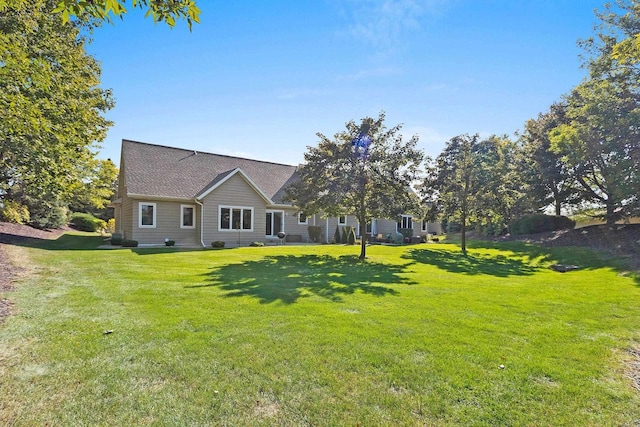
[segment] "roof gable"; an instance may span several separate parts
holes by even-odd
[[[150,144],[127,140],[122,140],[122,166],[127,194],[140,196],[191,199],[203,197],[235,174],[239,174],[269,203],[281,203],[285,188],[295,179],[297,168],[294,166],[255,160]]]
[[[244,179],[247,183],[250,186],[264,199],[266,203],[270,204],[274,203],[239,167],[228,173],[222,174],[223,175],[220,179],[216,179],[212,185],[203,192],[197,196],[198,199],[202,199],[226,182],[231,178],[236,175],[238,175]]]

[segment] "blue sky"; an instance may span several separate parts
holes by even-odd
[[[343,130],[345,122],[386,112],[388,126],[402,123],[404,136],[419,135],[421,149],[435,157],[449,138],[462,133],[511,134],[522,129],[526,120],[536,116],[582,80],[586,73],[581,69],[577,39],[589,37],[596,20],[592,10],[601,9],[605,0],[411,0],[223,1],[197,0],[203,14],[191,33],[183,21],[173,29],[152,22],[137,11],[96,30],[88,50],[103,64],[102,86],[113,90],[117,106],[106,115],[114,122],[99,156],[118,162],[122,138],[197,150],[293,164],[301,163],[307,146],[318,144],[317,131],[329,136]]]

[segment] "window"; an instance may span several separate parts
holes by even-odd
[[[372,224],[372,222],[370,222],[366,224],[366,233],[367,233],[371,234],[373,229]]]
[[[347,223],[347,216],[345,215],[341,215],[340,217],[339,215],[338,221],[339,225],[346,225]]]
[[[428,232],[428,224],[427,220],[423,220],[422,222],[421,231],[426,232]]]
[[[412,221],[412,216],[402,215],[397,223],[397,229],[408,229],[413,228]]]
[[[180,228],[187,229],[191,229],[195,228],[195,206],[191,205],[181,205],[181,219]]]
[[[139,228],[156,228],[156,203],[139,202]]]
[[[253,231],[253,208],[245,207],[234,207],[220,206],[219,211],[219,231],[231,230],[248,231]]]
[[[298,215],[298,224],[307,224],[308,222],[308,218],[306,214],[302,212],[299,212]]]

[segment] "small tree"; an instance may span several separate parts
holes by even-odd
[[[346,227],[342,227],[341,243],[343,244],[347,244],[348,242],[348,227],[344,226]]]
[[[317,147],[309,147],[305,157],[305,164],[298,169],[300,180],[287,189],[287,199],[308,214],[320,212],[333,217],[349,212],[356,217],[361,227],[360,233],[363,237],[366,233],[366,225],[374,218],[394,218],[399,214],[411,212],[418,209],[420,201],[416,194],[411,190],[411,186],[417,179],[424,156],[421,150],[417,149],[418,136],[414,136],[408,141],[403,141],[399,124],[389,129],[384,126],[385,115],[381,112],[377,119],[365,117],[359,126],[353,121],[346,123],[346,130],[335,134],[332,140],[318,132],[320,141]],[[366,239],[362,239],[360,259],[366,258]]]
[[[337,244],[341,243],[341,238],[340,227],[338,226],[336,226],[336,230],[334,234],[334,243]]]
[[[435,165],[431,166],[423,187],[429,199],[438,199],[438,204],[442,205],[444,216],[450,219],[459,218],[461,227],[461,251],[466,254],[466,232],[469,218],[474,209],[475,183],[474,152],[479,148],[479,134],[471,136],[464,134],[455,137],[448,141],[446,146],[442,153],[437,157]]]
[[[347,243],[350,245],[355,245],[356,241],[356,237],[355,228],[353,227],[349,227],[349,229],[347,237]]]

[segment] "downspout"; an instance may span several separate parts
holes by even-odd
[[[326,242],[329,243],[330,243],[329,238],[329,228],[328,230],[329,225],[328,216],[326,219]]]
[[[198,199],[195,199],[195,203],[199,205],[201,208],[201,225],[200,230],[201,228],[200,242],[203,248],[206,248],[206,245],[204,243],[203,237],[204,229],[204,207],[203,203],[199,202]]]

